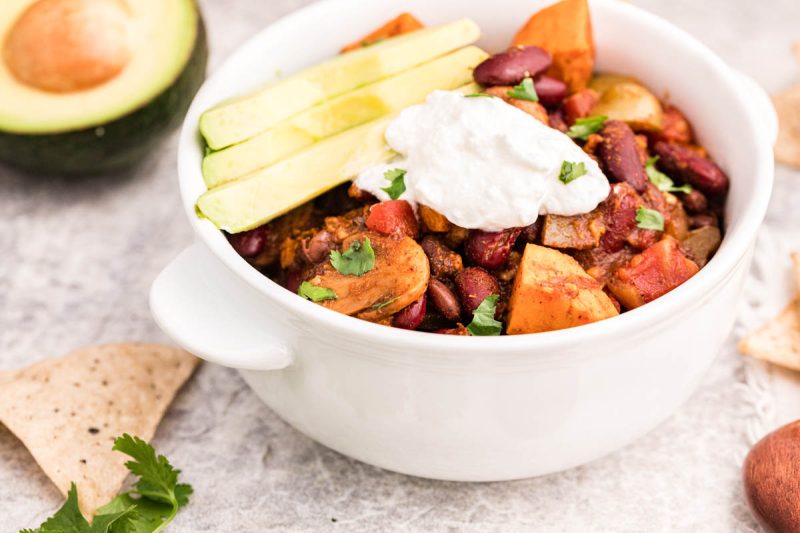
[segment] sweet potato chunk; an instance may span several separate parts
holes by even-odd
[[[341,313],[372,321],[379,321],[394,314],[417,300],[426,292],[430,274],[428,259],[419,244],[409,237],[393,236],[386,236],[373,232],[363,232],[347,238],[343,243],[343,249],[348,249],[354,240],[364,241],[368,237],[375,254],[375,264],[372,270],[359,277],[354,275],[342,275],[330,263],[326,263],[310,281],[314,285],[331,289],[336,293],[337,299],[319,302],[324,306]]]
[[[617,270],[609,282],[608,287],[611,292],[626,308],[631,309],[641,306],[667,293],[683,283],[699,271],[699,267],[691,260],[686,257],[679,246],[678,241],[670,237],[666,237],[632,258],[628,265]]]
[[[425,27],[418,19],[409,13],[402,13],[379,28],[360,39],[349,44],[342,48],[343,53],[358,49],[380,41],[386,39],[414,31]]]
[[[603,291],[599,282],[587,274],[573,258],[555,250],[529,243],[525,249],[510,298],[507,325],[507,334],[532,333],[562,329],[589,323],[615,316],[618,312],[612,301]]]
[[[553,63],[547,73],[564,81],[573,93],[586,87],[592,75],[595,52],[589,8],[587,0],[563,0],[546,8],[533,15],[515,37],[513,43],[517,45],[534,45],[546,49],[553,57]]]

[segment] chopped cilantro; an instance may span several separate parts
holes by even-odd
[[[538,102],[539,98],[536,92],[533,81],[530,77],[526,77],[520,84],[515,86],[507,92],[507,97],[534,102]]]
[[[379,310],[390,305],[395,302],[400,298],[398,296],[387,301],[373,304],[371,307],[372,309]]]
[[[566,185],[586,174],[587,172],[584,162],[576,163],[567,161],[563,161],[560,171],[559,180]]]
[[[587,140],[589,136],[601,130],[608,117],[601,115],[598,116],[595,116],[577,119],[567,132],[567,134],[570,138],[575,139]]]
[[[406,190],[406,186],[404,180],[407,171],[399,168],[388,170],[384,173],[384,178],[391,182],[389,186],[381,189],[389,195],[390,199],[397,200]]]
[[[664,230],[664,219],[662,214],[655,210],[639,207],[637,210],[635,219],[638,227],[642,229],[662,231]]]
[[[44,533],[48,532],[77,533],[157,533],[173,520],[179,509],[186,505],[192,492],[191,486],[177,483],[180,471],[173,468],[164,456],[156,454],[154,449],[142,439],[125,434],[114,441],[113,450],[121,452],[132,457],[125,465],[133,474],[139,476],[132,491],[120,494],[109,503],[99,509],[90,526],[82,515],[78,506],[78,495],[76,485],[72,484],[65,503],[55,514],[35,530],[23,530],[19,533]]]
[[[466,98],[474,98],[483,97],[494,98],[494,96],[490,94],[484,93],[470,93],[472,94],[467,94],[463,96]]]
[[[300,285],[297,292],[298,295],[313,302],[317,302],[329,300],[333,300],[337,298],[336,292],[329,288],[321,287],[314,285],[307,281],[303,281]]]
[[[350,275],[361,276],[370,271],[374,268],[375,258],[375,254],[370,242],[369,238],[365,238],[363,245],[359,240],[355,240],[347,250],[343,253],[336,251],[332,251],[330,257],[330,262],[337,271],[344,275]]]
[[[693,190],[690,184],[686,184],[679,187],[675,186],[673,180],[656,168],[656,164],[660,156],[655,156],[648,159],[646,163],[646,173],[651,182],[660,190],[666,192],[676,192],[689,193]]]
[[[495,320],[496,306],[499,295],[493,294],[486,297],[479,306],[474,310],[472,322],[467,327],[469,333],[474,336],[495,336],[500,335],[502,328],[502,322]]]

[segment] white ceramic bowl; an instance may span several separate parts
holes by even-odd
[[[254,88],[281,72],[288,73],[335,55],[343,45],[403,10],[413,12],[430,25],[468,16],[478,22],[486,37],[479,43],[491,52],[505,48],[520,25],[549,0],[496,0],[492,2],[456,0],[327,0],[293,13],[261,32],[235,53],[200,90],[184,123],[179,152],[179,174],[184,207],[196,234],[196,243],[174,260],[153,283],[150,306],[158,323],[178,344],[210,361],[240,369],[244,378],[264,402],[298,430],[341,453],[390,470],[424,477],[471,481],[502,480],[540,475],[580,465],[624,446],[662,422],[693,392],[731,329],[740,291],[750,264],[756,232],[764,217],[773,181],[772,145],[776,128],[774,113],[766,95],[752,81],[733,71],[697,40],[666,22],[631,5],[613,0],[592,0],[591,7],[598,52],[598,69],[633,74],[660,94],[665,93],[689,115],[701,140],[733,180],[727,210],[728,232],[718,253],[698,275],[657,301],[613,319],[569,330],[530,335],[484,338],[435,335],[385,327],[338,314],[297,297],[258,273],[236,254],[210,222],[196,218],[193,204],[204,189],[200,165],[203,152],[196,128],[201,112],[223,99]]]

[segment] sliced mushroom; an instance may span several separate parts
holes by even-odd
[[[430,270],[428,260],[422,248],[413,239],[406,237],[386,236],[372,232],[364,232],[350,236],[343,243],[343,249],[347,250],[356,239],[362,242],[368,237],[375,254],[375,264],[373,269],[361,276],[340,274],[330,263],[325,264],[321,271],[309,281],[314,285],[332,289],[337,295],[337,299],[320,302],[320,305],[341,313],[372,321],[379,321],[398,312],[420,298],[426,291],[430,275]]]

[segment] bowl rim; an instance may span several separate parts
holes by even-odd
[[[493,350],[508,352],[539,352],[560,348],[580,346],[589,341],[596,342],[599,337],[607,339],[656,326],[663,327],[676,316],[704,303],[704,297],[721,284],[726,282],[740,261],[746,257],[766,214],[774,179],[774,164],[771,143],[758,133],[759,118],[742,90],[733,91],[755,133],[754,155],[757,162],[752,195],[738,217],[738,228],[726,234],[721,248],[705,267],[688,281],[649,304],[602,321],[566,329],[539,333],[490,337],[469,337],[435,334],[389,327],[341,314],[298,297],[260,273],[236,253],[213,223],[197,216],[189,180],[201,179],[200,165],[188,151],[189,146],[198,142],[197,108],[209,86],[220,78],[224,69],[218,69],[204,84],[196,96],[182,127],[178,152],[178,170],[182,201],[196,238],[208,248],[215,257],[252,289],[271,299],[272,303],[306,319],[322,323],[326,327],[363,341],[378,342],[383,346],[432,352],[449,352],[461,356],[487,353]],[[591,0],[592,6],[599,5],[617,15],[632,18],[638,23],[656,26],[674,41],[684,41],[727,86],[735,87],[742,82],[735,71],[705,45],[690,34],[656,15],[634,5],[613,0]],[[265,36],[279,28],[290,27],[316,12],[348,0],[322,0],[285,15],[257,33],[233,51],[226,61],[255,49]]]

